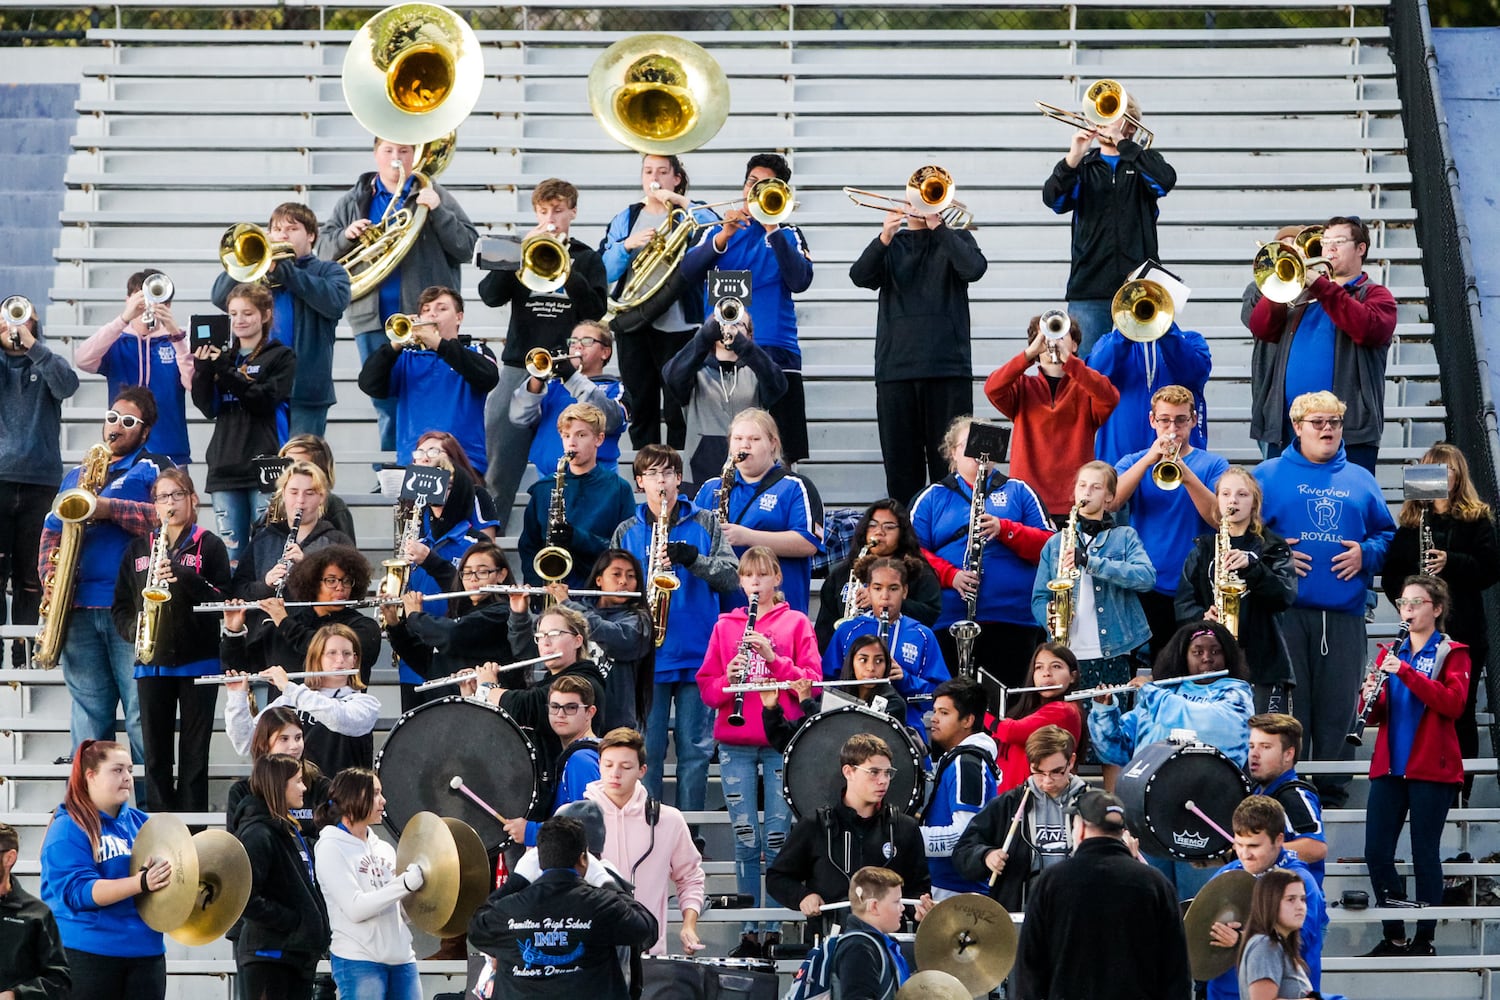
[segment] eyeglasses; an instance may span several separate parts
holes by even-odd
[[[323,576],[321,580],[322,585],[330,589],[348,589],[352,586],[351,581],[347,578],[343,577]]]
[[[549,715],[561,715],[567,717],[571,717],[575,715],[582,709],[583,705],[578,702],[567,703],[565,704],[548,702],[548,708]]]
[[[481,580],[488,579],[496,575],[501,571],[497,568],[491,568],[476,567],[464,569],[460,574],[461,579],[468,580]]]
[[[1043,778],[1060,779],[1065,777],[1069,774],[1067,766],[1044,771],[1033,766],[1030,770],[1031,775]]]
[[[676,470],[666,466],[657,466],[640,473],[639,478],[643,479],[666,480],[676,477],[680,480],[681,474]]]
[[[429,458],[437,458],[445,455],[445,449],[440,446],[430,446],[423,448],[418,448],[414,449],[412,454],[414,459]]]
[[[1180,415],[1175,417],[1153,417],[1152,423],[1158,426],[1166,426],[1185,427],[1194,424],[1194,417],[1187,415]]]
[[[572,348],[574,347],[585,348],[604,344],[604,341],[593,337],[580,337],[576,338],[569,338],[566,342],[566,346]]]
[[[896,771],[894,768],[878,768],[871,766],[854,765],[854,769],[865,772],[877,780],[883,778],[889,780],[894,778]]]
[[[1424,604],[1433,603],[1427,598],[1400,598],[1393,602],[1398,609],[1407,608],[1414,609],[1419,607]]]
[[[155,502],[159,504],[164,503],[175,503],[191,495],[187,490],[177,490],[165,493],[160,493],[155,496]]]
[[[1348,237],[1325,237],[1321,240],[1321,244],[1324,249],[1332,248],[1336,249],[1345,245],[1356,242]]]
[[[901,525],[897,522],[892,522],[870,521],[867,531],[874,533],[883,534],[891,532],[898,532]]]
[[[545,638],[554,641],[565,635],[577,635],[580,634],[572,630],[562,629],[555,629],[534,633],[537,639]]]
[[[1324,418],[1322,417],[1306,417],[1297,423],[1307,425],[1316,430],[1321,431],[1325,429],[1331,429],[1336,430],[1341,428],[1344,422],[1343,418],[1339,417]]]
[[[127,430],[140,426],[144,426],[146,422],[142,418],[127,414],[121,414],[113,410],[108,410],[105,415],[105,423],[109,425],[119,424]]]

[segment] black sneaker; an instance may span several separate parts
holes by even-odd
[[[735,958],[764,958],[763,946],[753,934],[744,934],[739,945],[728,953],[728,957]]]
[[[1410,954],[1410,945],[1406,942],[1395,942],[1389,939],[1382,939],[1376,946],[1361,957],[1403,957]]]
[[[1421,939],[1413,939],[1406,949],[1407,956],[1424,957],[1434,957],[1436,954],[1435,947],[1432,941]]]

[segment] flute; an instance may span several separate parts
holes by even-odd
[[[1129,684],[1091,688],[1075,692],[1066,696],[1065,700],[1069,702],[1081,701],[1129,691],[1137,686]],[[1228,669],[1198,674],[1150,681],[1149,684],[1156,686],[1172,686],[1191,681],[1202,681],[1229,675]]]
[[[477,678],[477,668],[473,668],[422,683],[414,689],[419,692],[445,686],[460,684]],[[555,653],[544,656],[540,656],[499,666],[497,671],[506,671],[560,658],[560,654]]]
[[[248,682],[271,683],[271,679],[260,674],[246,674],[232,675],[223,674],[201,676],[194,679],[194,685],[210,685]],[[353,676],[359,673],[359,669],[340,669],[342,670],[289,672],[285,674],[288,680],[296,680],[315,677]]]
[[[301,601],[285,602],[282,607],[289,608],[315,607],[366,608],[399,605],[404,599],[400,596],[374,598],[316,601]],[[197,605],[192,610],[202,613],[218,613],[235,610],[259,610],[258,603],[247,603],[216,602]],[[421,595],[424,602],[444,600],[467,596],[473,596],[482,592],[474,590]]]
[[[463,592],[469,594],[481,593],[488,594],[540,596],[546,596],[549,592],[546,588],[527,585],[488,585],[475,591]],[[637,598],[643,596],[641,591],[611,591],[568,588],[568,596]]]
[[[727,685],[722,689],[726,693],[739,694],[791,690],[796,682],[785,681],[748,684]],[[881,684],[884,677],[871,680],[852,679],[838,680],[809,680],[813,687],[844,687]]]

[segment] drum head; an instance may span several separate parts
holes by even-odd
[[[1187,860],[1201,860],[1219,856],[1233,844],[1187,806],[1190,801],[1225,831],[1230,831],[1234,810],[1249,793],[1249,783],[1234,762],[1215,747],[1200,743],[1181,745],[1164,742],[1142,747],[1122,771],[1116,783],[1116,793],[1126,807],[1128,827],[1139,840],[1141,849],[1152,855]]]
[[[783,771],[785,796],[794,814],[799,818],[812,815],[820,808],[838,805],[846,785],[838,762],[843,744],[853,735],[865,733],[880,737],[891,748],[894,771],[886,798],[888,804],[907,813],[914,813],[921,805],[926,778],[921,766],[921,750],[904,726],[885,715],[859,705],[850,705],[821,713],[806,720],[788,743]]]
[[[501,824],[468,796],[450,786],[451,779],[459,776],[468,788],[507,819],[527,815],[535,804],[541,784],[541,773],[535,747],[516,722],[498,707],[459,696],[422,705],[398,719],[374,763],[386,796],[385,824],[397,837],[413,815],[423,811],[460,819],[478,833],[487,850],[494,851],[512,843]]]

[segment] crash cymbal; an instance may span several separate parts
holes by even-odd
[[[1247,921],[1256,877],[1242,870],[1233,870],[1214,876],[1194,898],[1183,919],[1191,969],[1195,980],[1204,981],[1213,979],[1232,968],[1236,959],[1236,948],[1222,948],[1211,944],[1210,927],[1215,922],[1230,923]]]
[[[918,969],[944,971],[958,979],[971,997],[986,994],[1002,982],[1013,966],[1017,952],[1018,936],[1011,916],[997,901],[976,893],[967,893],[943,900],[932,908],[918,926],[915,945],[915,953]]]
[[[437,937],[452,937],[466,929],[470,918],[486,896],[488,887],[488,861],[484,847],[477,833],[460,820],[440,817],[430,812],[419,812],[412,816],[403,829],[397,852],[397,871],[402,872],[411,864],[420,865],[425,879],[422,888],[404,899],[403,904],[411,924]]]
[[[131,871],[137,873],[148,865],[152,859],[167,859],[171,865],[171,877],[167,886],[160,890],[141,894],[135,897],[139,914],[148,926],[160,932],[168,932],[182,925],[188,918],[194,907],[199,885],[199,861],[190,831],[180,818],[172,814],[158,812],[146,821],[138,832],[131,855]]]
[[[240,917],[250,896],[252,885],[252,871],[247,853],[237,838],[223,830],[211,829],[194,834],[191,841],[196,850],[199,872],[199,889],[191,913],[183,924],[167,932],[175,941],[191,946],[206,945],[222,937]]]
[[[972,1000],[972,996],[964,983],[949,973],[933,969],[918,972],[909,977],[896,994],[896,1000]]]

